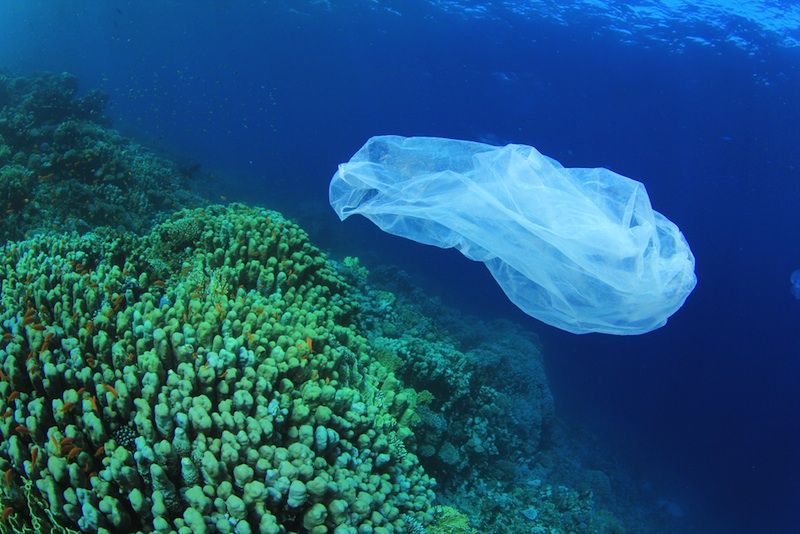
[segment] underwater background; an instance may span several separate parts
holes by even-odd
[[[63,267],[119,284],[95,309],[135,319],[133,300],[175,308],[199,298],[180,281],[192,278],[196,265],[165,256],[165,247],[219,247],[230,224],[268,240],[290,228],[292,247],[319,261],[293,223],[238,205],[170,215],[177,210],[238,202],[279,211],[308,233],[309,241],[336,259],[296,292],[319,298],[316,288],[353,293],[328,319],[336,323],[360,308],[357,343],[295,333],[303,357],[324,350],[370,354],[380,365],[362,373],[340,371],[356,390],[376,375],[388,393],[363,395],[387,435],[367,463],[400,465],[410,486],[386,491],[378,504],[354,496],[347,510],[387,532],[600,532],[795,532],[800,503],[800,329],[800,302],[794,298],[789,276],[799,267],[800,178],[800,6],[777,2],[606,2],[446,1],[86,2],[0,1],[1,135],[3,241],[33,240],[4,252],[29,249],[40,255],[28,266],[36,276],[43,257],[72,259]],[[684,305],[661,330],[640,336],[568,335],[526,316],[508,301],[483,267],[458,255],[384,234],[361,218],[339,222],[327,202],[331,174],[373,134],[428,135],[501,144],[528,143],[568,167],[605,167],[644,182],[654,207],[679,225],[696,255],[698,284]],[[18,263],[3,267],[5,350],[18,342],[45,364],[76,339],[101,352],[92,338],[97,318],[70,325],[47,323],[10,289],[27,280]],[[10,489],[37,470],[53,433],[15,430],[22,390],[5,388],[3,470],[7,475],[4,521],[23,520],[27,512]],[[318,526],[355,522],[319,489],[319,503],[289,484],[269,508],[285,532],[323,532]],[[121,402],[113,381],[99,382],[97,396],[116,444],[127,443],[118,428],[148,434],[142,421],[120,426]],[[50,456],[108,468],[134,460],[74,447],[67,429]],[[78,521],[85,498],[64,496],[70,529],[124,531],[101,505],[108,519]],[[205,268],[206,312],[228,318],[228,288]],[[62,240],[50,230],[86,232],[109,224],[144,236]],[[74,402],[93,412],[76,386],[53,407],[53,426],[66,429]],[[228,519],[232,530],[238,511],[171,487],[186,502]],[[149,286],[125,292],[124,262],[149,274]],[[167,505],[169,511],[135,528],[146,531],[182,515]],[[471,525],[443,520],[442,504],[467,516]],[[180,470],[175,466],[148,472],[150,486]],[[320,458],[335,446],[316,436],[310,442]],[[196,223],[218,232],[205,242]],[[281,412],[270,402],[263,407],[277,422]],[[109,350],[108,371],[123,368]],[[149,510],[159,500],[142,489]],[[397,513],[379,509],[396,498]],[[259,274],[249,289],[264,292]],[[123,262],[109,243],[128,251]]]

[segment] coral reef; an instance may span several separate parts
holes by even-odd
[[[305,232],[273,211],[235,206],[176,210],[205,204],[190,188],[197,168],[182,170],[108,128],[104,96],[96,91],[80,96],[75,78],[65,73],[24,77],[0,77],[0,251],[0,532],[228,532],[370,534],[407,533],[430,534],[609,532],[675,531],[674,523],[630,505],[622,522],[614,499],[636,485],[631,479],[621,488],[617,469],[586,454],[588,437],[570,438],[556,419],[537,337],[506,321],[485,322],[460,314],[422,292],[401,272],[387,268],[366,269],[355,257],[334,263],[309,243]]]
[[[618,518],[596,502],[594,490],[603,484],[586,484],[588,473],[578,466],[561,445],[563,438],[554,415],[553,401],[544,371],[538,340],[511,322],[498,320],[486,323],[449,308],[421,291],[404,272],[386,267],[375,268],[371,274],[356,260],[348,257],[337,266],[344,277],[357,289],[358,321],[374,349],[373,357],[391,371],[401,383],[415,387],[413,416],[405,421],[413,427],[416,439],[409,444],[427,471],[437,477],[438,502],[458,506],[466,515],[454,510],[413,531],[423,532],[469,532],[472,527],[481,532],[527,533],[536,532],[615,533],[624,531]],[[570,464],[569,476],[565,476],[561,464]],[[580,489],[563,482],[580,484]]]
[[[347,284],[320,252],[309,243],[303,231],[274,212],[235,205],[180,211],[141,237],[107,228],[86,234],[43,235],[0,246],[0,469],[6,474],[1,499],[11,521],[20,528],[45,520],[86,532],[297,532],[349,534],[405,532],[409,523],[427,524],[433,520],[434,481],[421,468],[410,427],[415,396],[372,356],[372,347],[357,331],[355,301]]]
[[[523,464],[546,448],[554,417],[553,401],[547,381],[537,340],[508,321],[481,322],[445,308],[405,280],[402,273],[376,271],[374,286],[358,281],[364,279],[363,267],[349,260],[342,263],[341,272],[362,292],[358,299],[360,330],[367,333],[376,359],[388,368],[403,382],[412,385],[420,393],[415,399],[415,416],[412,422],[418,435],[417,450],[427,468],[443,485],[475,472],[488,476],[495,472],[499,461]]]
[[[188,177],[173,164],[110,129],[108,119],[102,114],[107,98],[95,90],[79,97],[77,78],[66,73],[17,77],[0,74],[0,212],[0,242],[24,237],[47,230],[72,230],[84,232],[104,224],[138,232],[147,230],[162,214],[202,204],[200,196],[190,190]]]

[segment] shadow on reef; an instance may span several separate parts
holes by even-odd
[[[205,203],[197,192],[192,190],[197,172],[189,173],[110,129],[110,120],[103,114],[107,98],[97,90],[78,97],[78,84],[74,76],[63,73],[18,77],[0,74],[0,241],[18,239],[46,230],[83,232],[105,225],[138,232],[147,230],[162,214]]]

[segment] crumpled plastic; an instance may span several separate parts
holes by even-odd
[[[529,146],[513,144],[502,147],[450,139],[425,137],[373,136],[347,163],[341,164],[331,180],[329,191],[330,204],[342,220],[354,214],[362,214],[386,232],[443,248],[455,247],[470,259],[483,262],[511,301],[528,314],[548,324],[573,333],[641,334],[659,328],[680,308],[696,284],[694,255],[678,227],[652,208],[644,184],[602,168],[567,168]]]

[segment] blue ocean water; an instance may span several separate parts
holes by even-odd
[[[800,303],[792,297],[789,276],[799,266],[800,142],[800,7],[779,2],[638,2],[410,1],[141,2],[77,3],[45,0],[0,4],[0,67],[15,72],[68,71],[77,75],[84,89],[100,88],[111,96],[109,113],[118,129],[182,161],[198,163],[215,174],[219,197],[268,205],[298,219],[317,242],[339,254],[356,254],[368,260],[399,265],[445,302],[482,317],[508,317],[539,334],[544,343],[547,369],[560,417],[590,429],[607,448],[618,451],[645,483],[711,532],[793,532],[800,507],[800,392]],[[441,136],[498,143],[529,143],[568,166],[604,166],[645,183],[654,206],[679,224],[697,257],[698,286],[683,308],[660,330],[640,337],[572,336],[534,321],[509,304],[482,267],[457,255],[387,236],[360,219],[339,223],[327,204],[327,184],[335,169],[370,136],[387,133]]]

